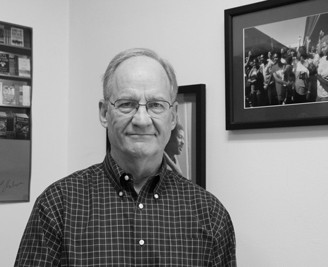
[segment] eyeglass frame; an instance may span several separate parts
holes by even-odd
[[[113,102],[111,102],[108,98],[106,101],[111,104],[114,108],[118,110],[123,114],[128,115],[135,115],[139,109],[140,106],[145,106],[147,112],[149,116],[153,117],[152,114],[149,113],[148,108],[147,106],[149,102],[164,102],[168,104],[169,104],[169,108],[160,113],[156,114],[157,113],[152,113],[155,115],[161,115],[167,111],[174,106],[175,101],[171,104],[169,101],[165,100],[159,100],[161,99],[153,100],[149,100],[144,104],[140,104],[137,100],[129,99],[121,98],[123,99],[118,99]],[[123,112],[118,109],[115,105],[118,101],[121,101],[124,100],[136,103],[137,104],[136,108],[131,110],[130,112],[126,113]],[[134,112],[133,114],[133,110],[135,110]]]

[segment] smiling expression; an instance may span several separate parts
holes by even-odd
[[[111,153],[135,157],[162,157],[165,146],[170,138],[171,130],[175,127],[176,119],[176,102],[171,109],[156,117],[151,117],[144,106],[140,106],[135,114],[124,114],[109,104],[106,114],[106,125],[108,129],[108,137],[111,144]],[[137,100],[140,104],[144,104],[150,100],[164,100],[172,103],[170,82],[164,69],[157,61],[151,58],[143,56],[139,56],[130,58],[121,63],[116,70],[114,76],[112,90],[110,94],[110,101],[113,102],[119,99],[126,99]]]

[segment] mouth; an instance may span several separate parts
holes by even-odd
[[[156,134],[154,133],[143,133],[133,132],[129,132],[125,134],[129,136],[131,135],[134,136],[132,135],[143,136],[150,136],[151,135],[152,136]]]
[[[131,138],[142,139],[153,137],[157,136],[156,135],[155,133],[127,133],[126,136]]]

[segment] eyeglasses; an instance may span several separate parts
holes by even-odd
[[[156,116],[160,115],[164,113],[172,107],[173,105],[168,102],[169,101],[161,100],[151,100],[146,102],[146,104],[141,104],[137,101],[136,100],[124,99],[118,99],[113,103],[109,101],[109,103],[115,107],[118,111],[124,114],[128,114],[133,115],[136,113],[140,106],[145,106],[147,111],[150,116]]]

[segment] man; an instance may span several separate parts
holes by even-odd
[[[273,64],[271,68],[272,81],[274,81],[274,82],[271,87],[270,85],[268,89],[268,91],[269,101],[270,105],[274,105],[279,104],[279,105],[283,104],[284,98],[285,100],[286,91],[283,85],[284,85],[283,78],[283,73],[285,60],[284,59],[282,60],[280,52],[274,52],[273,57]]]
[[[177,123],[175,128],[172,130],[170,138],[168,144],[166,145],[164,154],[168,168],[172,170],[177,172],[182,175],[182,170],[181,170],[179,162],[177,158],[177,155],[181,155],[182,151],[185,141],[185,137],[184,139],[185,134],[184,130],[181,124]]]
[[[111,146],[103,162],[77,172],[56,182],[44,191],[37,200],[24,234],[16,260],[16,266],[169,266],[235,266],[235,243],[233,226],[228,213],[217,199],[212,195],[176,173],[168,170],[163,155],[165,147],[176,124],[177,106],[175,100],[177,92],[177,84],[174,72],[171,66],[153,52],[146,49],[132,49],[119,54],[110,63],[104,75],[104,99],[99,102],[99,111],[101,124],[108,129],[108,136]]]

